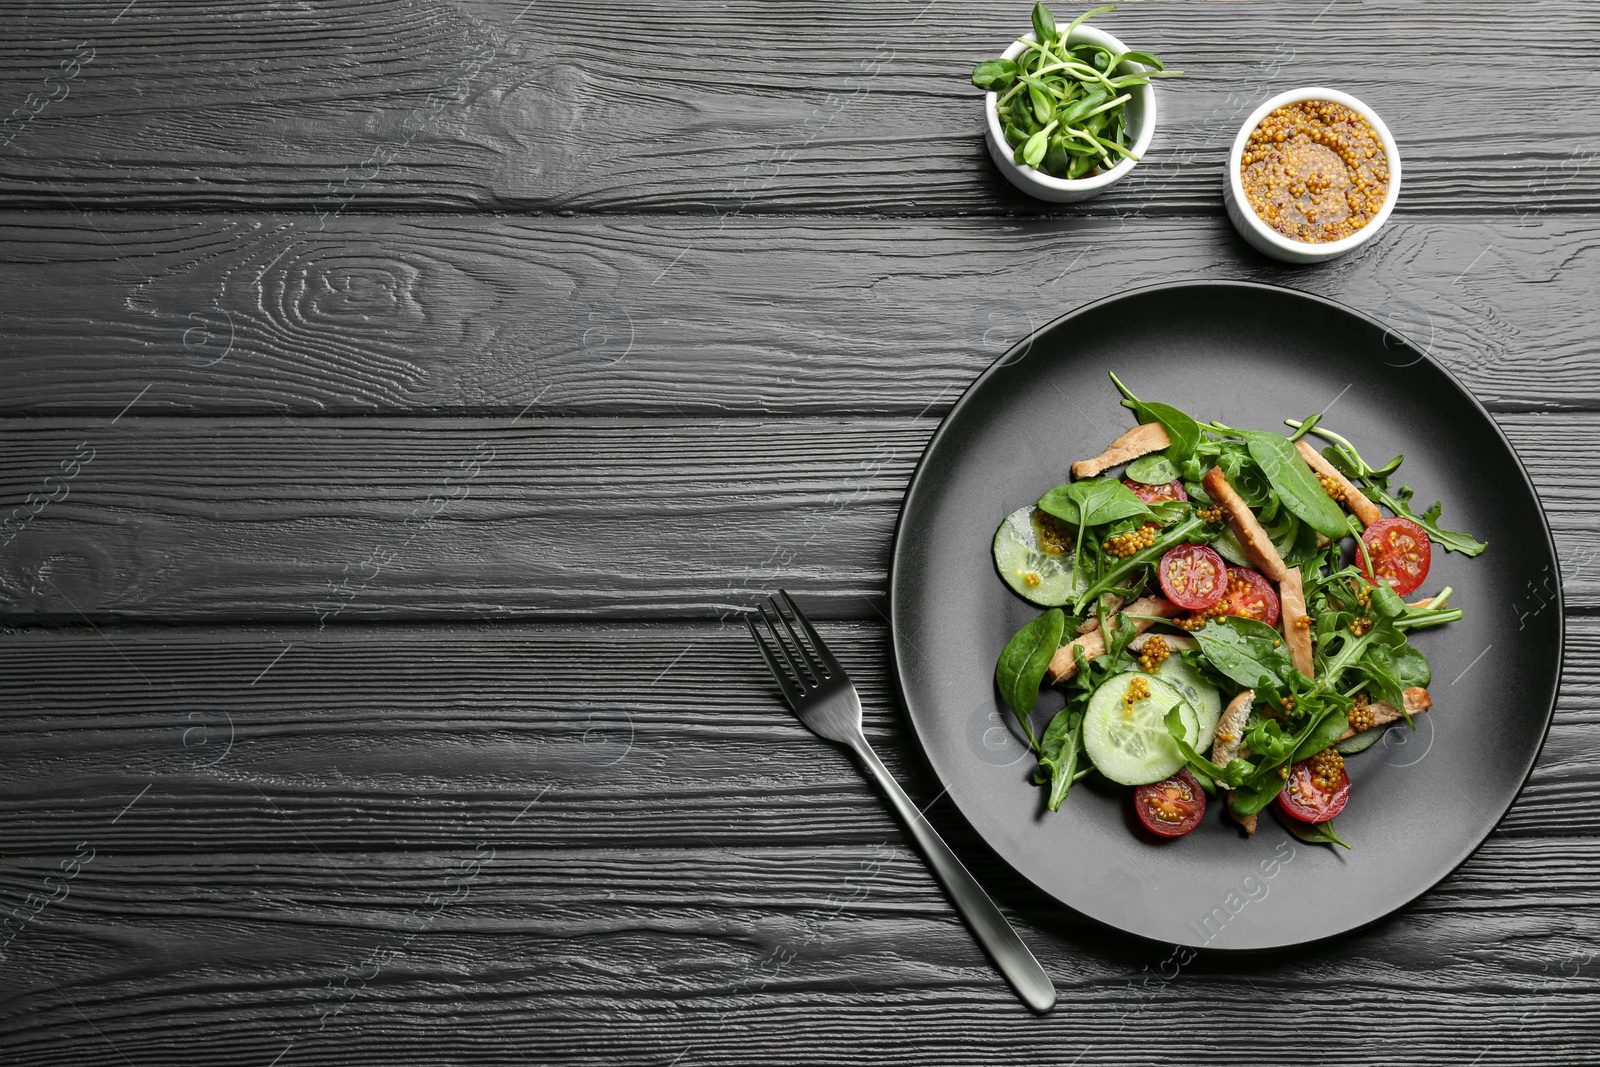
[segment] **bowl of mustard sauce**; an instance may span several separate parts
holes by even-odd
[[[1350,94],[1323,87],[1307,87],[1280,94],[1262,103],[1243,124],[1233,144],[1223,182],[1225,204],[1231,221],[1248,243],[1266,255],[1285,262],[1308,263],[1324,261],[1351,251],[1373,238],[1391,214],[1400,193],[1401,161],[1391,132],[1374,110]]]

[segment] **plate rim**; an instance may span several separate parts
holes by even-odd
[[[1559,572],[1560,559],[1544,502],[1521,457],[1491,413],[1447,366],[1384,321],[1338,300],[1283,285],[1239,279],[1192,279],[1158,282],[1126,289],[1076,306],[1030,332],[984,368],[952,404],[924,446],[902,496],[891,543],[888,582],[891,659],[896,693],[926,765],[948,794],[948,785],[922,732],[906,692],[898,579],[905,550],[905,517],[913,496],[921,489],[931,455],[950,430],[952,422],[977,393],[1002,368],[1041,337],[1069,320],[1134,296],[1161,291],[1214,288],[1264,291],[1318,303],[1392,334],[1442,375],[1445,381],[1484,418],[1515,465],[1535,503],[1545,545]],[[1259,954],[1330,941],[1364,931],[1415,903],[1460,869],[1490,837],[1524,793],[1546,745],[1563,684],[1567,645],[1564,586],[1556,584],[1557,668],[1537,741],[1507,802],[1489,821],[1483,833],[1457,856],[1439,876],[1413,894],[1367,920],[1327,934],[1261,946],[1240,947],[1211,945],[1188,946],[1197,951],[1231,955]],[[982,832],[953,793],[949,799],[983,845],[1019,877],[1062,906],[1101,927],[1145,941],[1168,943],[1088,914],[1013,864]]]

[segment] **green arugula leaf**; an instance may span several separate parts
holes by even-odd
[[[1455,551],[1470,556],[1476,556],[1488,548],[1487,544],[1463,533],[1447,530],[1438,525],[1438,518],[1442,511],[1442,501],[1438,501],[1420,516],[1409,507],[1413,489],[1403,486],[1398,491],[1398,495],[1390,494],[1386,486],[1374,484],[1369,478],[1367,495],[1396,514],[1409,518],[1423,527],[1431,539],[1451,551]]]
[[[1235,759],[1225,766],[1218,765],[1197,752],[1186,740],[1187,734],[1179,708],[1176,704],[1164,714],[1164,723],[1180,752],[1185,758],[1191,771],[1199,777],[1230,787],[1236,787],[1243,782],[1245,776],[1252,768],[1247,761]]]
[[[1403,709],[1403,691],[1413,686],[1426,686],[1431,679],[1431,669],[1425,655],[1408,643],[1404,633],[1394,628],[1392,623],[1384,620],[1374,627],[1375,637],[1352,664],[1352,668],[1369,679],[1375,696]]]
[[[1024,626],[1014,635],[1000,655],[996,669],[996,684],[1003,699],[1020,721],[1031,742],[1037,747],[1027,716],[1037,701],[1040,687],[1052,658],[1059,647],[1065,626],[1065,615],[1060,608],[1053,608]]]
[[[1442,511],[1442,501],[1437,501],[1420,516],[1409,507],[1413,491],[1410,487],[1402,487],[1394,494],[1388,490],[1388,479],[1400,465],[1403,457],[1397,456],[1382,468],[1373,469],[1342,436],[1317,428],[1314,432],[1336,442],[1323,448],[1323,454],[1342,474],[1365,482],[1365,494],[1375,503],[1387,508],[1395,514],[1408,518],[1422,526],[1432,540],[1447,549],[1469,556],[1475,556],[1486,550],[1487,544],[1463,533],[1444,529],[1437,524]]]

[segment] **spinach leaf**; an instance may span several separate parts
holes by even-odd
[[[1285,550],[1280,547],[1280,553],[1287,567],[1309,564],[1320,556],[1322,551],[1318,544],[1319,533],[1307,523],[1297,523],[1294,541]],[[1304,571],[1309,572],[1311,568],[1305,566]]]
[[[1163,485],[1178,479],[1179,475],[1177,467],[1172,460],[1161,454],[1153,454],[1138,458],[1128,465],[1125,476],[1130,480],[1151,485]]]
[[[1415,686],[1426,687],[1431,680],[1431,668],[1425,655],[1419,650],[1409,644],[1404,634],[1389,624],[1383,626],[1377,638],[1356,663],[1356,669],[1383,683],[1382,698],[1401,705],[1403,696],[1403,690]]]
[[[1280,724],[1275,720],[1267,718],[1250,727],[1246,732],[1245,742],[1253,754],[1273,764],[1281,763],[1287,759],[1295,749],[1295,738],[1283,732]]]
[[[1040,740],[1039,747],[1040,752],[1039,765],[1049,776],[1050,789],[1048,797],[1048,810],[1057,811],[1078,774],[1079,757],[1082,750],[1082,722],[1085,714],[1082,709],[1068,706],[1055,716]]]
[[[1374,611],[1383,617],[1392,619],[1399,616],[1405,612],[1407,606],[1387,581],[1381,581],[1369,591],[1370,603]]]
[[[1230,810],[1235,814],[1242,817],[1258,813],[1266,807],[1282,790],[1283,782],[1275,768],[1269,768],[1272,773],[1258,776],[1241,784],[1234,793],[1230,801]]]
[[[1099,477],[1056,487],[1045,494],[1037,503],[1040,509],[1071,525],[1079,526],[1100,525],[1133,517],[1151,515],[1150,508],[1120,481],[1107,477]]]
[[[1303,842],[1315,844],[1337,844],[1349,850],[1353,847],[1336,835],[1332,820],[1313,824],[1304,823],[1294,819],[1285,819],[1285,824],[1292,834]]]
[[[1214,620],[1194,633],[1204,654],[1214,667],[1238,684],[1246,688],[1275,690],[1284,686],[1294,668],[1281,637],[1275,629],[1257,620],[1240,617],[1223,617]]]
[[[1199,649],[1191,649],[1178,653],[1179,658],[1198,673],[1208,683],[1227,690],[1233,687],[1232,680],[1217,670]]]
[[[1193,513],[1193,507],[1189,502],[1174,500],[1155,500],[1147,505],[1153,519],[1163,526],[1180,521]],[[1196,541],[1207,541],[1211,536],[1203,532],[1192,539]]]
[[[1292,757],[1294,761],[1308,759],[1335,743],[1348,726],[1348,721],[1345,713],[1336,706],[1328,710],[1321,719],[1295,750]]]
[[[1394,672],[1396,681],[1402,689],[1413,687],[1425,687],[1431,682],[1431,667],[1425,655],[1419,650],[1408,644],[1394,650]]]
[[[1040,687],[1050,663],[1060,644],[1065,625],[1065,614],[1060,608],[1053,608],[1024,626],[1014,635],[1000,655],[996,669],[996,684],[1003,699],[1018,718],[1032,743],[1037,744],[1028,721],[1028,715],[1037,701]]]
[[[1176,463],[1181,463],[1193,454],[1201,441],[1202,435],[1199,423],[1190,416],[1176,408],[1162,403],[1141,401],[1124,386],[1113,372],[1110,377],[1124,397],[1123,404],[1134,412],[1140,423],[1160,422],[1167,431],[1171,443],[1165,454]]]
[[[1374,727],[1365,731],[1358,733],[1347,739],[1339,742],[1334,746],[1341,754],[1348,755],[1357,754],[1371,748],[1381,739],[1386,729]]]
[[[1285,507],[1296,516],[1325,536],[1336,538],[1344,536],[1347,530],[1343,511],[1329,496],[1299,452],[1283,435],[1270,431],[1238,430],[1243,437],[1252,458],[1269,481]]]
[[[1403,708],[1403,690],[1394,653],[1390,647],[1381,643],[1372,643],[1354,665],[1357,670],[1366,677],[1373,695]]]
[[[1222,470],[1229,483],[1252,510],[1264,525],[1273,521],[1280,506],[1280,502],[1269,481],[1261,472],[1246,448],[1236,444],[1220,451],[1216,463]]]

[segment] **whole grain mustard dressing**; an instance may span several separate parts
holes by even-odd
[[[1249,135],[1241,158],[1241,181],[1248,203],[1256,215],[1284,237],[1310,243],[1332,242],[1351,235],[1375,218],[1384,201],[1389,180],[1387,157],[1380,138],[1363,116],[1340,104],[1322,99],[1285,105],[1269,113]]]

